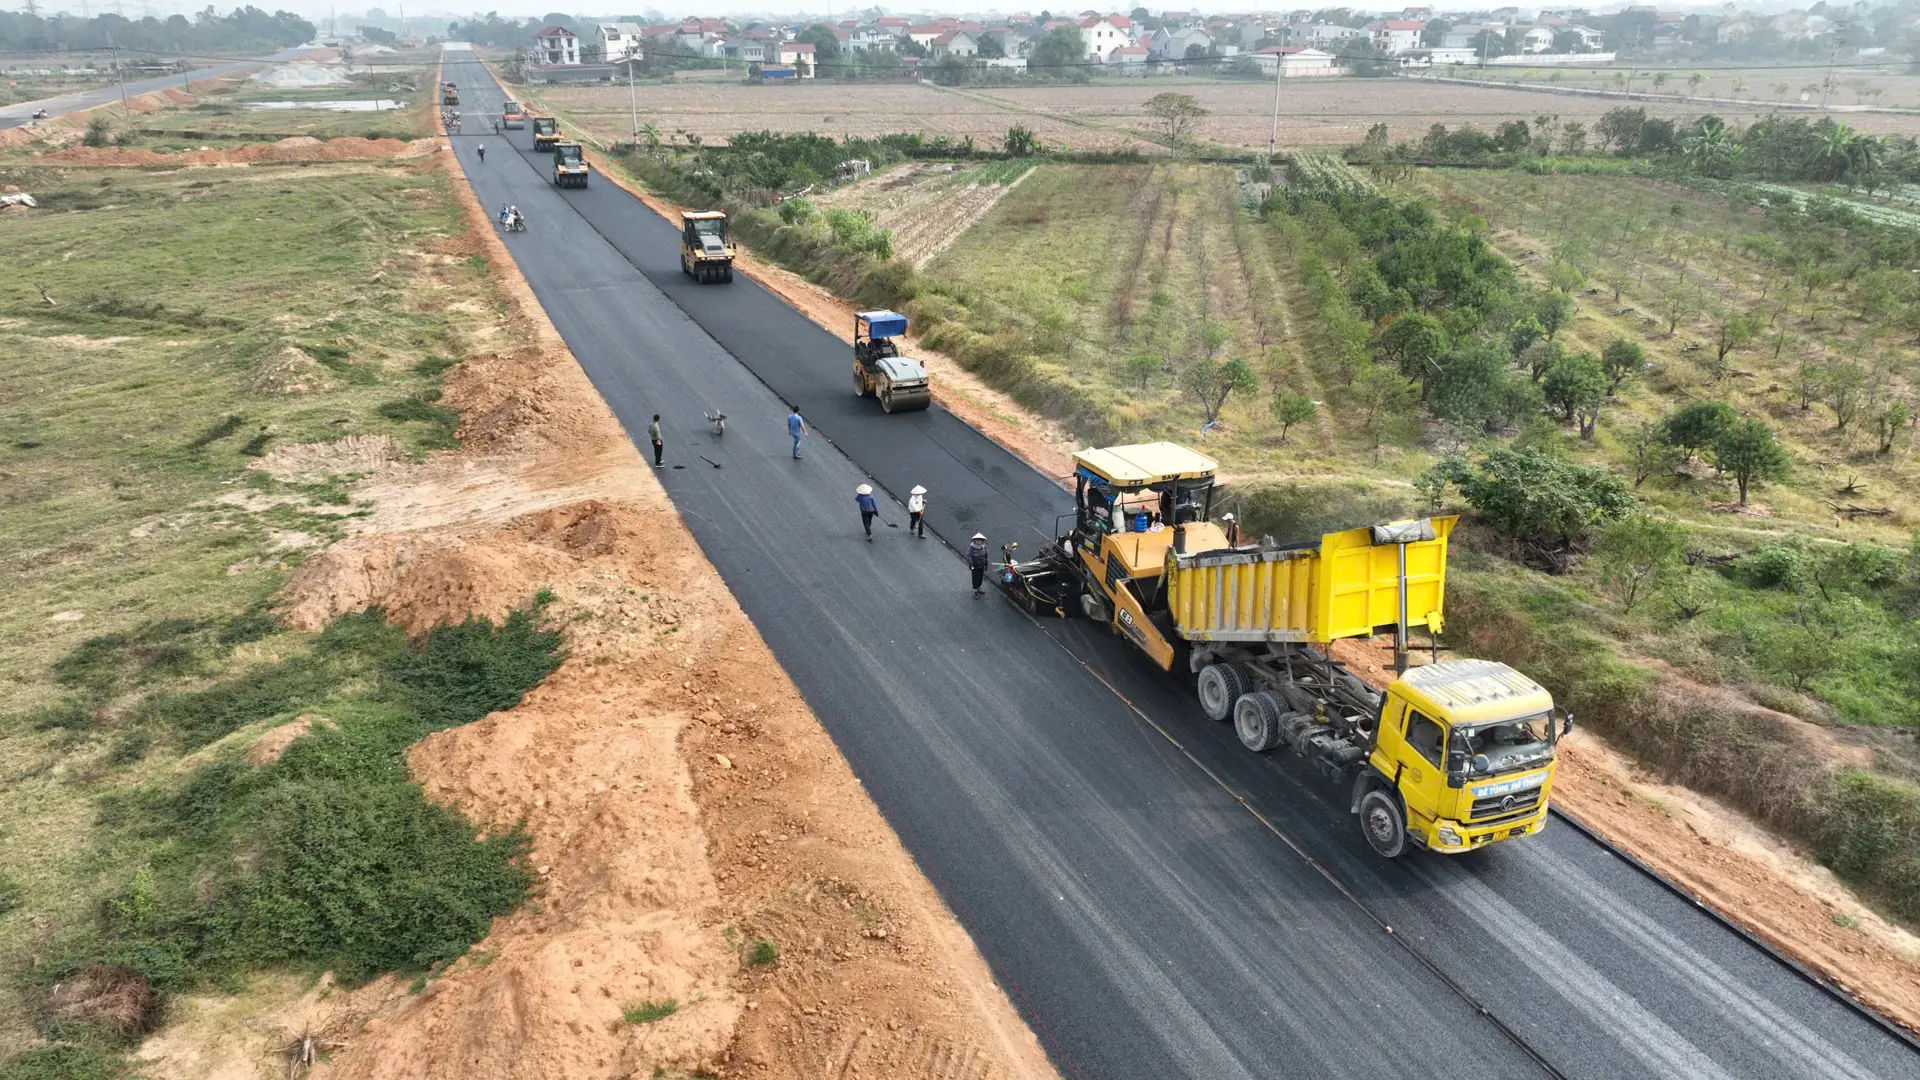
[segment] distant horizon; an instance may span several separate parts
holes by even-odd
[[[860,11],[877,6],[889,13],[1002,16],[1024,11],[1033,15],[1052,8],[1046,4],[967,11],[958,7],[944,10],[935,5],[837,4],[827,10],[817,1],[783,4],[773,0],[750,9],[700,5],[690,9],[670,10],[658,4],[638,4],[636,10],[565,14],[581,22],[627,20],[650,9],[664,13],[668,22],[687,17],[742,19],[761,18],[835,20],[858,16]],[[83,4],[38,4],[42,14],[97,15],[115,11],[135,20],[147,14],[163,19],[175,14],[191,16],[208,6],[204,0],[88,0]],[[290,0],[281,3],[254,1],[254,5],[268,11],[288,10],[326,30],[329,20],[346,32],[370,10],[381,10],[390,20],[399,18],[406,4],[368,4],[353,12],[309,0]],[[405,14],[408,21],[462,21],[492,12],[503,18],[522,20],[539,18],[559,12],[558,5],[533,2],[480,2],[477,10],[443,10],[433,6]],[[1414,4],[1369,9],[1355,4],[1355,9],[1388,13],[1412,6],[1431,6],[1437,16],[1489,10],[1504,5]],[[1719,14],[1720,4],[1697,2],[1661,4],[1662,8],[1701,14]],[[1741,10],[1769,14],[1813,6],[1778,0],[1773,3],[1746,5]],[[1588,7],[1599,14],[1612,14],[1630,5],[1624,1]],[[1124,15],[1136,7],[1147,7],[1156,14],[1173,7],[1134,4],[1118,11]],[[223,13],[244,5],[228,0],[213,5]],[[1083,3],[1061,9],[1075,13],[1100,7]],[[1264,8],[1266,14],[1296,10],[1288,5]],[[1573,4],[1539,4],[1532,9],[1581,6]],[[24,2],[8,5],[15,12],[25,11]],[[1197,3],[1181,10],[1208,10]],[[1241,9],[1236,14],[1260,13]]]

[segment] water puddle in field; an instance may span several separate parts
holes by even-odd
[[[404,103],[391,99],[360,99],[354,100],[300,101],[259,101],[245,103],[248,111],[276,111],[300,109],[313,109],[344,112],[366,112],[398,110],[405,107]]]

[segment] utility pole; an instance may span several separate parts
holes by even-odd
[[[107,36],[107,46],[113,58],[113,65],[121,96],[124,110],[131,117],[131,109],[126,94],[124,82],[124,71],[118,56],[117,47],[112,43],[110,30]]]
[[[625,56],[625,60],[629,78],[630,106],[632,121],[632,138],[637,148],[638,141],[637,102],[634,79],[634,59],[630,50]]]
[[[1284,76],[1284,54],[1274,53],[1276,70],[1275,75],[1276,80],[1274,102],[1273,117],[1268,150],[1268,164],[1270,168],[1276,151],[1278,122],[1281,97],[1281,81]]]

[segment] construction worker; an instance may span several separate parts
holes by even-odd
[[[648,426],[647,431],[652,446],[654,457],[654,467],[659,468],[663,466],[663,443],[660,414],[653,414],[652,419]]]
[[[807,426],[797,407],[790,404],[787,420],[787,427],[792,440],[792,457],[796,460],[801,459],[800,445],[801,439],[808,434]]]
[[[484,144],[478,144],[477,149],[478,158],[481,163],[484,163],[486,152],[486,148]]]
[[[984,591],[982,587],[984,577],[989,565],[987,539],[984,534],[976,532],[971,538],[966,553],[966,560],[970,573],[974,596],[983,595]]]
[[[1229,547],[1239,547],[1239,527],[1234,515],[1230,512],[1223,515],[1224,529]]]
[[[907,507],[909,514],[909,531],[918,538],[925,539],[924,514],[927,503],[926,498],[927,488],[917,485],[911,489]]]
[[[861,519],[867,542],[872,542],[872,521],[877,515],[878,509],[871,486],[863,483],[856,488],[856,501],[860,511]]]

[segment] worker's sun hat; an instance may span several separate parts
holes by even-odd
[[[927,489],[920,485],[916,485],[910,489],[910,494],[915,495],[922,495],[927,493]]]
[[[856,488],[856,494],[864,495],[868,495],[872,493],[872,489],[870,485],[862,484]]]
[[[1230,512],[1223,514],[1223,520],[1231,521],[1235,519],[1234,515]]]
[[[970,539],[984,540],[987,539],[984,533],[976,532]]]

